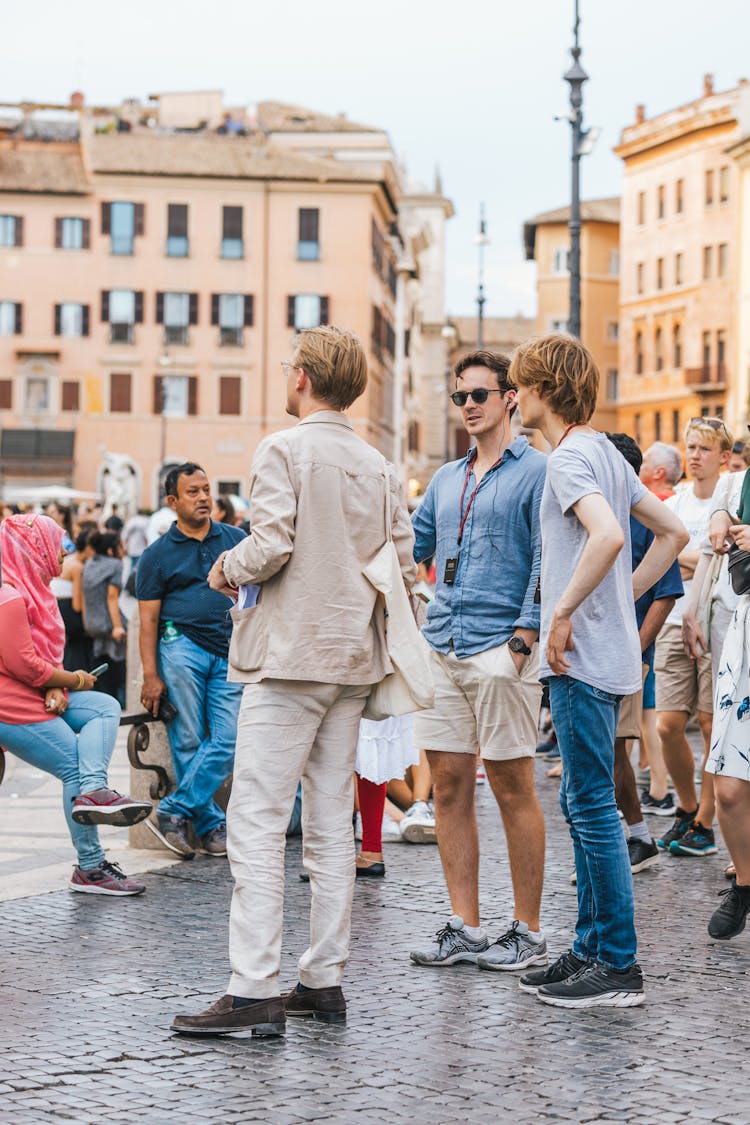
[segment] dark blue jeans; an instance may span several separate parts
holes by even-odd
[[[551,711],[561,753],[563,771],[559,801],[573,840],[577,878],[578,916],[573,952],[581,959],[594,959],[611,968],[624,969],[635,963],[636,943],[632,877],[625,838],[617,813],[614,791],[614,745],[619,707],[619,697],[567,676],[549,678]]]

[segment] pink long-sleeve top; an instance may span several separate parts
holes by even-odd
[[[34,645],[24,602],[17,590],[3,584],[0,588],[0,722],[15,725],[51,720],[56,717],[44,708],[45,693],[42,686],[51,676],[55,670],[54,666],[39,656]]]

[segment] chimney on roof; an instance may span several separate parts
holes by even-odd
[[[646,108],[644,104],[640,103],[636,105],[635,114],[635,120],[636,124],[643,124],[646,118]]]
[[[710,97],[714,92],[714,75],[709,73],[704,75],[703,88],[703,97]]]
[[[79,91],[74,91],[70,97],[70,107],[76,109],[82,109],[85,102],[85,97],[83,93]]]

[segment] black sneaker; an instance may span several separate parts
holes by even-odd
[[[645,998],[642,973],[637,963],[622,971],[612,970],[594,961],[561,982],[541,986],[536,993],[541,1002],[554,1006],[574,1008],[586,1008],[596,1006],[628,1007],[641,1005]]]
[[[653,840],[647,842],[632,837],[627,840],[627,846],[632,874],[640,872],[657,863],[659,859],[659,850]]]
[[[675,819],[670,829],[660,838],[656,842],[658,847],[664,850],[670,850],[670,844],[674,841],[679,841],[682,837],[692,826],[697,809],[690,813],[678,806],[676,810]]]
[[[588,962],[581,960],[570,950],[562,955],[551,965],[545,969],[538,969],[523,975],[519,980],[519,989],[530,994],[537,994],[538,988],[544,985],[560,982],[577,973],[583,968],[587,966]]]
[[[721,892],[723,899],[722,904],[713,914],[708,924],[708,932],[711,937],[716,939],[725,940],[735,936],[742,932],[745,928],[747,915],[750,910],[750,886],[737,886],[734,881],[728,890]]]
[[[702,826],[698,821],[694,821],[689,830],[683,834],[681,838],[672,841],[669,848],[670,854],[677,855],[698,856],[698,857],[715,854],[717,850],[713,829]]]
[[[666,795],[660,799],[655,798],[650,795],[648,789],[643,789],[640,795],[640,808],[642,813],[660,816],[674,816],[677,810],[675,803],[673,794],[668,791]]]

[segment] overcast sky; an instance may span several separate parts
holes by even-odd
[[[436,165],[457,212],[448,229],[448,312],[457,315],[475,312],[477,252],[474,244],[480,201],[485,200],[491,245],[487,248],[487,315],[533,314],[535,266],[523,260],[520,231],[525,218],[568,202],[570,126],[552,119],[567,110],[568,88],[561,76],[569,66],[573,0],[388,0],[367,4],[359,0],[213,0],[133,0],[113,7],[89,0],[37,0],[8,6],[0,46],[0,99],[65,100],[73,89],[82,89],[88,101],[107,104],[160,91],[221,88],[230,103],[284,100],[385,128],[413,176],[432,184]],[[620,163],[611,151],[623,126],[633,121],[635,104],[644,101],[649,115],[683,104],[701,94],[703,73],[714,72],[717,90],[727,89],[750,72],[750,0],[581,0],[582,62],[591,79],[585,87],[585,123],[603,127],[596,151],[581,163],[584,199],[620,193]]]

